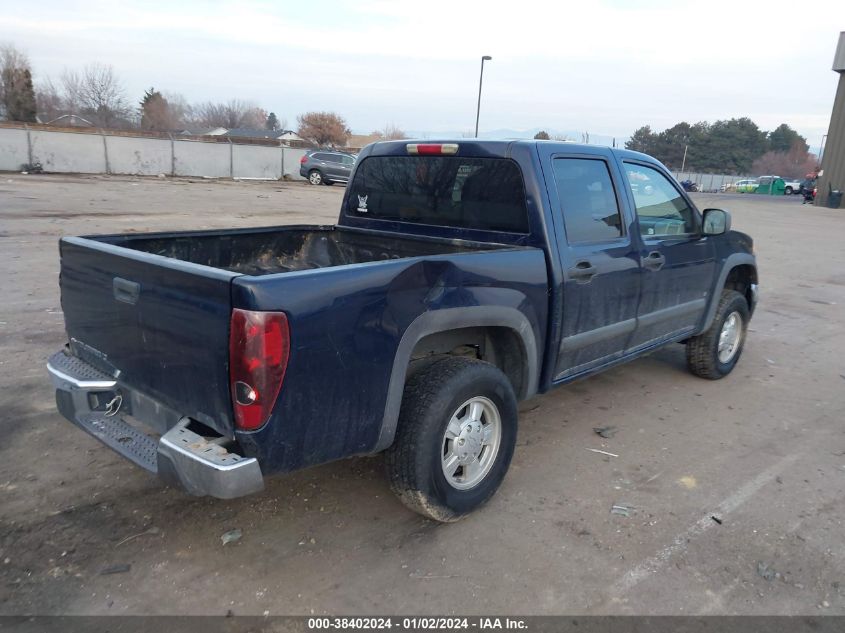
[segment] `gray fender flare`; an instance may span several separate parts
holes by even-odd
[[[504,327],[513,330],[520,338],[525,354],[525,392],[517,395],[521,400],[537,393],[539,370],[538,352],[534,332],[527,317],[515,308],[499,306],[472,306],[474,307],[450,308],[423,313],[412,322],[404,332],[394,357],[383,418],[378,441],[372,452],[379,452],[389,447],[393,442],[396,430],[404,389],[407,370],[414,347],[423,337],[439,332],[468,327]]]
[[[742,265],[749,265],[756,269],[756,259],[753,255],[745,253],[734,253],[727,258],[722,266],[719,276],[710,297],[709,305],[705,314],[704,322],[698,333],[704,332],[711,327],[720,298],[721,291],[731,270],[736,267]]]

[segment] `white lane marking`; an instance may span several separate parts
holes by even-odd
[[[690,540],[700,535],[717,524],[710,517],[714,515],[721,517],[730,513],[746,502],[778,474],[788,467],[799,458],[800,454],[793,454],[784,458],[777,463],[763,471],[746,483],[725,499],[712,511],[708,513],[673,540],[671,544],[661,550],[655,555],[645,560],[630,570],[613,585],[613,595],[621,594],[629,591],[639,583],[665,566],[674,555],[687,549]]]

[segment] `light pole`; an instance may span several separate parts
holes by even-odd
[[[483,77],[484,62],[492,60],[491,56],[486,55],[481,57],[481,67],[479,83],[478,101],[477,108],[477,114],[475,132],[475,137],[478,138],[478,131],[480,115],[480,106]]]

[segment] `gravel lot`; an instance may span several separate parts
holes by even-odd
[[[680,345],[523,403],[519,442],[511,471],[498,495],[485,508],[458,524],[438,525],[407,511],[387,490],[379,457],[349,460],[270,480],[264,494],[232,501],[191,498],[160,483],[69,424],[56,413],[44,360],[65,342],[59,298],[57,240],[61,235],[301,223],[332,223],[336,216],[343,189],[296,184],[3,174],[0,178],[0,263],[3,267],[0,329],[0,614],[240,614],[405,613],[428,614],[845,614],[845,259],[845,213],[801,205],[801,199],[698,194],[699,205],[731,209],[735,227],[755,236],[761,274],[761,300],[743,357],[732,376],[715,383],[688,374]],[[220,535],[237,527],[244,535],[238,542],[222,546]],[[599,437],[591,429],[608,424],[619,428],[612,440]],[[609,511],[618,502],[634,507],[628,518]],[[128,572],[102,574],[114,565],[130,565]],[[588,447],[619,454],[618,459],[590,452]]]

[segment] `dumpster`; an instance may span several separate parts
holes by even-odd
[[[768,195],[784,195],[785,189],[785,183],[783,179],[775,176],[763,176],[759,178],[759,185],[754,193]]]

